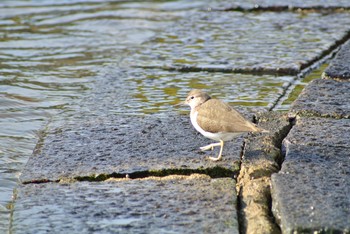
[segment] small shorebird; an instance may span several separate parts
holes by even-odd
[[[248,132],[269,132],[258,127],[253,123],[246,119],[238,112],[227,104],[220,100],[211,98],[208,94],[195,88],[194,90],[190,91],[185,101],[178,104],[188,105],[191,107],[190,118],[192,124],[196,130],[206,137],[219,142],[207,145],[199,148],[203,151],[212,149],[217,146],[221,147],[218,157],[209,157],[210,160],[215,161],[221,160],[224,143],[225,141],[229,141],[242,134]]]

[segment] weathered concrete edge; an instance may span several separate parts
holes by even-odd
[[[217,67],[213,66],[209,67],[195,66],[187,65],[183,66],[169,65],[166,65],[162,66],[133,66],[137,68],[148,69],[160,69],[169,71],[188,72],[210,72],[233,73],[245,74],[260,75],[297,75],[300,71],[300,69],[290,68],[284,67],[286,68],[271,69],[267,69],[263,67],[252,67],[254,68],[248,67],[239,68],[237,67],[223,67],[219,66]]]
[[[293,102],[289,111],[291,115],[302,117],[319,117],[323,118],[346,119],[350,119],[350,114],[349,109],[346,101],[349,95],[347,92],[350,86],[350,82],[342,82],[338,80],[332,79],[314,79],[305,87],[297,99]],[[342,92],[335,92],[339,90]]]
[[[287,11],[292,12],[300,12],[305,11],[318,12],[327,13],[340,12],[350,10],[350,6],[329,6],[313,5],[309,6],[295,5],[255,5],[250,7],[234,6],[230,7],[218,8],[211,9],[211,10],[222,11],[229,11],[248,12],[246,13],[253,12],[283,12]]]
[[[325,70],[322,75],[323,80],[324,79],[332,79],[340,81],[350,81],[350,70],[349,66],[348,61],[350,61],[350,39],[344,44],[343,44],[333,60],[332,60],[330,64]]]
[[[270,134],[252,136],[246,140],[245,147],[242,158],[240,173],[237,179],[237,183],[236,187],[238,198],[237,202],[238,206],[237,210],[238,214],[241,233],[280,233],[280,229],[275,220],[271,208],[271,191],[270,189],[271,175],[279,170],[281,158],[281,145],[283,140],[289,132],[292,127],[293,121],[285,114],[274,112],[268,112],[263,114],[259,114],[257,118],[260,126],[270,131]]]

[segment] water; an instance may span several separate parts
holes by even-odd
[[[327,63],[323,63],[317,68],[300,79],[299,79],[294,82],[292,82],[292,86],[289,88],[289,92],[285,95],[281,104],[276,107],[276,110],[285,111],[289,109],[291,104],[296,100],[299,95],[308,83],[315,79],[318,79],[322,77],[322,74],[329,64]]]
[[[193,88],[206,90],[213,97],[219,98],[232,105],[243,106],[253,109],[269,109],[283,92],[284,88],[288,86],[294,80],[294,76],[281,76],[277,78],[271,75],[259,75],[259,76],[240,74],[197,72],[186,72],[166,71],[158,69],[148,69],[146,70],[133,68],[129,71],[115,74],[110,78],[106,78],[101,87],[95,89],[99,92],[91,94],[91,106],[87,114],[99,115],[96,113],[105,114],[115,114],[142,115],[156,113],[160,113],[175,112],[173,105],[178,103],[186,98],[188,92]],[[110,74],[116,73],[112,70]]]
[[[0,232],[8,230],[13,192],[17,185],[20,172],[34,149],[38,139],[49,122],[64,121],[85,108],[97,115],[108,113],[118,115],[131,114],[144,115],[179,111],[173,109],[172,105],[185,98],[188,91],[192,88],[206,89],[211,94],[232,104],[268,110],[283,94],[284,89],[294,82],[295,76],[251,75],[224,73],[192,72],[186,73],[161,69],[162,63],[173,64],[224,67],[233,63],[244,67],[268,65],[279,66],[274,63],[282,53],[283,66],[291,62],[291,68],[295,68],[293,52],[288,51],[291,42],[295,48],[300,43],[294,39],[285,41],[274,52],[269,49],[280,40],[281,32],[272,37],[271,44],[264,44],[263,50],[259,52],[259,47],[253,48],[247,45],[257,45],[255,36],[262,33],[256,30],[265,30],[261,25],[270,20],[258,14],[246,17],[240,13],[233,13],[217,18],[208,31],[202,9],[206,9],[206,1],[127,2],[101,1],[26,1],[0,1]],[[220,21],[227,21],[231,16],[242,19],[246,26],[252,26],[252,30],[240,30],[236,35],[234,26],[221,35],[224,26]],[[341,31],[331,24],[319,42],[325,47],[334,41],[334,37],[341,37]],[[320,51],[316,43],[315,48],[298,48],[303,51],[299,57],[312,57]],[[187,22],[187,28],[179,28],[190,14],[196,14],[196,10],[202,12],[198,16],[201,24],[195,24],[195,20]],[[298,14],[290,13],[286,20],[298,20]],[[141,65],[152,65],[153,63],[160,67],[152,69],[143,69]],[[288,109],[292,98],[284,102],[281,109]],[[172,28],[176,28],[181,37],[173,35]],[[279,25],[266,24],[270,31]],[[239,43],[231,44],[233,35]],[[271,12],[268,17],[275,18],[277,14]],[[308,36],[313,39],[317,30]],[[323,20],[331,20],[331,16],[325,16]],[[312,19],[320,16],[313,13]],[[285,34],[284,38],[295,38]],[[223,13],[214,13],[214,17]],[[346,22],[350,17],[343,17]],[[347,24],[338,22],[339,26]],[[192,27],[197,31],[190,32]],[[229,43],[232,49],[226,48]]]

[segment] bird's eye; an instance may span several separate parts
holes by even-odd
[[[190,99],[194,99],[194,96],[191,96]]]

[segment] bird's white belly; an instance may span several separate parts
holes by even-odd
[[[195,113],[190,115],[191,122],[195,129],[199,132],[204,136],[208,138],[213,140],[218,141],[222,140],[223,141],[227,141],[231,140],[236,137],[242,134],[243,133],[235,132],[237,133],[231,132],[222,132],[214,133],[208,132],[202,129],[198,124],[196,120],[198,115],[198,114],[197,110]]]

